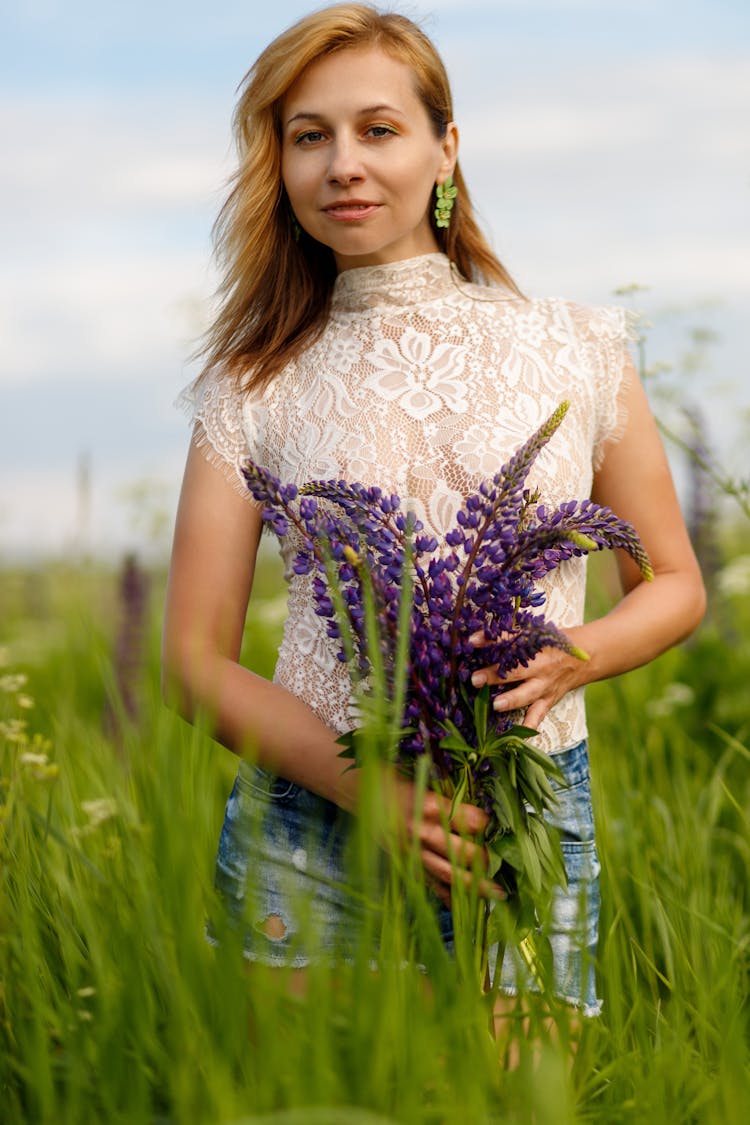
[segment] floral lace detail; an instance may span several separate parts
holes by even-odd
[[[239,470],[248,455],[285,481],[339,477],[396,491],[440,540],[453,524],[463,496],[495,472],[564,399],[572,403],[562,427],[539,457],[529,482],[547,505],[587,496],[607,443],[617,438],[624,425],[622,394],[628,374],[626,342],[631,336],[633,317],[620,308],[588,308],[558,299],[524,300],[505,290],[474,285],[461,278],[442,254],[431,254],[393,264],[345,271],[336,280],[328,323],[321,337],[258,394],[242,398],[216,377],[184,391],[182,401],[196,419],[196,441],[252,504]],[[292,574],[290,565],[297,545],[292,534],[282,542],[289,581],[289,614],[274,678],[305,701],[337,733],[352,726],[348,672],[336,658],[322,621],[313,614],[309,578]],[[586,561],[575,558],[545,578],[546,616],[565,629],[583,621]],[[550,752],[576,744],[587,732],[581,690],[566,694],[543,722],[537,744]]]
[[[460,346],[435,342],[427,333],[406,329],[397,340],[387,339],[376,341],[375,348],[364,357],[376,369],[367,384],[385,400],[396,402],[410,417],[419,420],[438,412],[447,402],[454,413],[463,413],[467,410],[466,386],[462,378],[465,364],[465,350]]]

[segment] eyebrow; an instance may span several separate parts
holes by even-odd
[[[402,117],[404,112],[397,108],[386,103],[381,103],[372,106],[364,107],[356,112],[358,116],[364,116],[384,111],[395,113]],[[318,112],[300,111],[287,120],[286,125],[288,126],[300,120],[323,120],[326,115]]]

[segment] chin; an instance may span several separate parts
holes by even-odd
[[[347,246],[340,245],[331,246],[339,269],[354,268],[360,266],[389,264],[430,253],[437,252],[440,248],[435,244],[426,245],[411,243],[381,243],[366,245],[363,239],[359,246],[353,246],[351,241]]]

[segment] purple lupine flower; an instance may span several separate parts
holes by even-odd
[[[263,503],[262,518],[281,537],[294,527],[302,540],[291,569],[298,576],[311,575],[315,612],[323,619],[339,660],[348,663],[354,681],[369,675],[373,643],[379,648],[391,691],[399,627],[399,602],[406,582],[412,588],[406,692],[398,757],[405,768],[419,755],[428,754],[436,780],[450,778],[464,747],[477,748],[482,740],[514,729],[511,717],[489,713],[485,734],[478,730],[474,699],[467,686],[474,670],[496,665],[500,678],[528,663],[545,647],[558,647],[585,658],[541,611],[545,599],[536,582],[571,558],[607,548],[622,548],[636,561],[645,577],[652,577],[649,561],[632,527],[590,500],[569,500],[550,510],[524,485],[532,465],[565,416],[568,405],[564,402],[494,476],[465,498],[441,550],[435,537],[427,533],[411,511],[402,511],[400,498],[375,486],[332,480],[286,485],[251,461],[243,469],[252,496]],[[474,761],[461,758],[475,801],[490,809],[495,781],[488,757],[474,754]],[[378,637],[366,636],[367,603],[374,612]],[[481,631],[487,643],[476,647],[468,638]]]

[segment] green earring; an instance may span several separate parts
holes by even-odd
[[[444,183],[436,185],[436,206],[434,212],[437,228],[446,228],[450,227],[451,213],[459,190],[453,183],[452,175],[448,175]]]
[[[296,217],[294,213],[290,208],[289,213],[295,242],[298,242],[301,234],[301,228]]]

